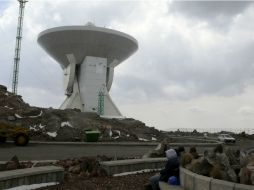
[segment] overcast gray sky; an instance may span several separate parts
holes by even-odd
[[[99,26],[106,27],[128,33],[137,39],[139,43],[139,50],[131,57],[116,68],[111,94],[114,101],[125,116],[135,118],[159,129],[180,128],[253,128],[254,122],[254,34],[254,3],[241,1],[189,1],[185,2],[181,1],[152,0],[134,1],[129,0],[116,1],[106,0],[102,1],[74,0],[30,0],[26,7],[23,36],[20,69],[19,86],[18,90],[25,100],[32,105],[57,108],[65,98],[62,81],[62,71],[59,65],[44,52],[37,43],[37,34],[47,28],[65,25],[83,25],[90,21]],[[11,82],[18,11],[18,4],[16,0],[0,0],[0,84],[7,85],[11,91]]]

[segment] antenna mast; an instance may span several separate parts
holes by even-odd
[[[21,47],[22,31],[23,25],[23,21],[24,13],[25,3],[29,1],[26,0],[18,0],[19,4],[20,4],[19,11],[18,23],[17,30],[16,43],[15,50],[14,61],[13,74],[12,87],[12,91],[14,94],[18,94],[17,93],[18,80],[19,70],[20,55]]]

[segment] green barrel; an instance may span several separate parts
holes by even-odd
[[[89,142],[97,142],[99,138],[100,134],[100,131],[94,131],[90,130],[92,131],[85,131],[86,137],[86,141]]]

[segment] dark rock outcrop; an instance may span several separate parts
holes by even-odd
[[[84,141],[85,137],[85,130],[97,130],[101,132],[100,141],[144,141],[161,140],[166,136],[155,128],[146,126],[143,122],[133,119],[128,118],[119,120],[120,119],[105,119],[100,117],[95,113],[88,113],[80,112],[80,110],[74,109],[58,110],[60,109],[33,107],[23,101],[22,97],[7,91],[5,86],[0,85],[0,122],[6,122],[14,125],[18,124],[30,128],[30,136],[32,140],[41,140],[50,141],[54,140],[59,141]]]

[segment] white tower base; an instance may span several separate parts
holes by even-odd
[[[69,80],[65,80],[66,92],[67,98],[60,107],[60,109],[75,108],[79,109],[85,112],[99,112],[98,108],[99,102],[101,100],[104,107],[100,108],[102,112],[102,116],[111,117],[122,117],[122,115],[112,100],[108,92],[112,83],[113,74],[112,68],[107,67],[107,59],[103,58],[87,56],[84,60],[83,63],[79,65],[71,64],[69,65],[75,65],[76,69],[70,68],[66,68],[70,70],[65,71],[65,77],[68,77]],[[103,95],[103,98],[100,100],[99,93],[100,91]],[[71,76],[75,74],[75,77]],[[70,93],[70,89],[73,91]]]

